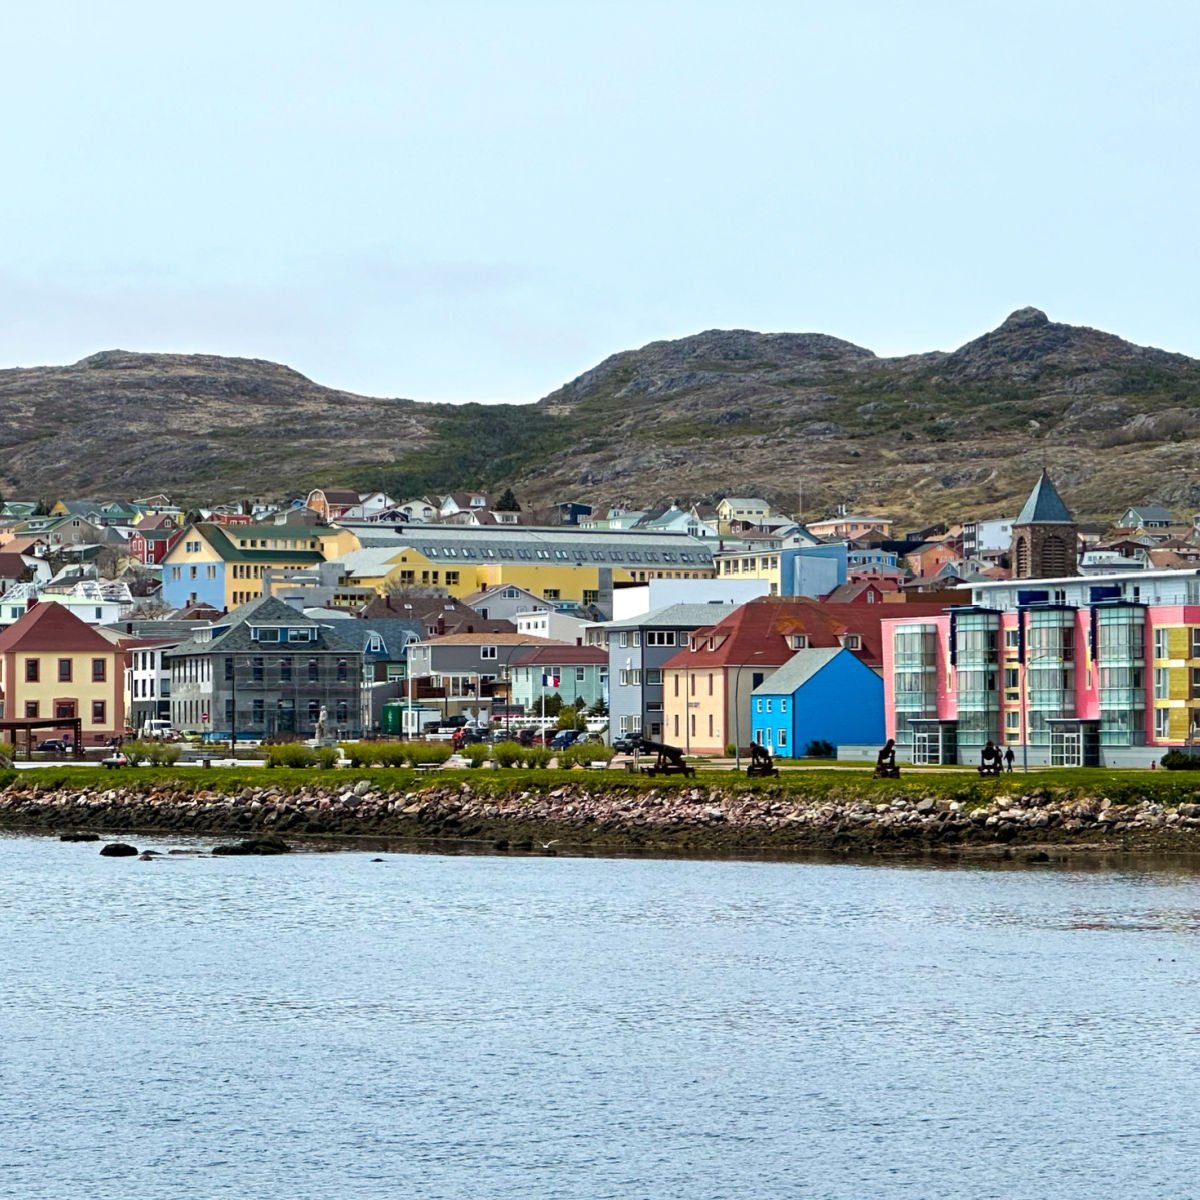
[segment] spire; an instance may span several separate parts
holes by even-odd
[[[1048,471],[1043,467],[1040,477],[1014,524],[1020,526],[1031,524],[1060,523],[1073,524],[1073,518],[1050,478]]]

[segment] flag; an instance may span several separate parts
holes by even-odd
[[[559,686],[560,678],[559,674],[549,673],[543,673],[542,678],[542,687],[552,687],[556,688]]]

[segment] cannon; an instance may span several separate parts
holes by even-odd
[[[750,743],[750,756],[751,760],[746,771],[748,777],[768,777],[777,776],[781,773],[774,764],[770,751],[764,746],[758,743]]]
[[[642,738],[638,742],[638,752],[657,755],[653,766],[642,769],[644,773],[652,776],[659,774],[682,774],[688,777],[694,776],[695,770],[685,762],[683,752],[680,748]]]

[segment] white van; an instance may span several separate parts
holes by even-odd
[[[141,737],[147,739],[169,739],[174,736],[171,721],[167,719],[147,719],[141,729]]]

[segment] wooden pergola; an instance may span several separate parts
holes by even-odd
[[[31,757],[33,745],[33,735],[35,731],[60,731],[66,729],[71,730],[73,754],[76,759],[84,759],[84,751],[82,743],[82,717],[71,718],[24,718],[0,719],[0,733],[3,741],[11,743],[15,757],[20,745],[18,735],[24,731],[25,753],[27,758]]]

